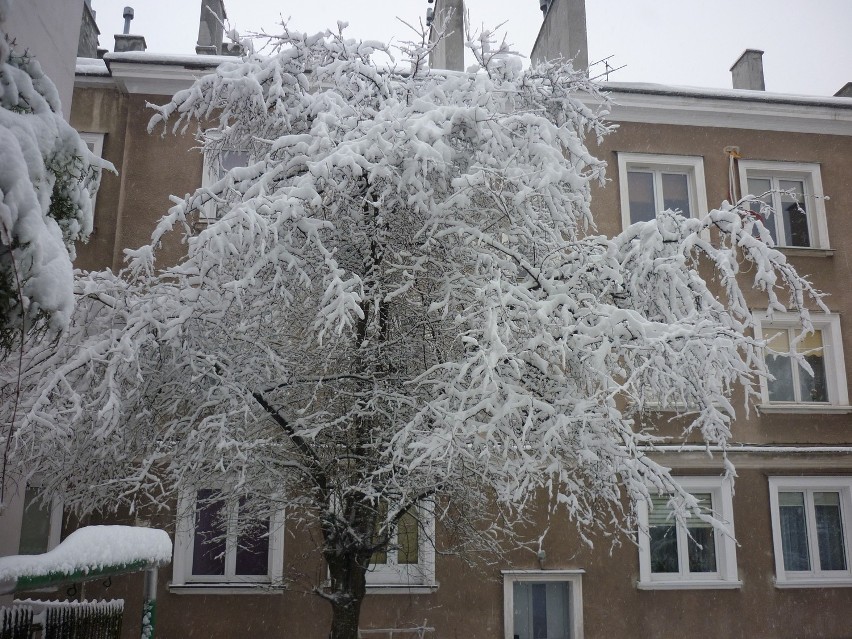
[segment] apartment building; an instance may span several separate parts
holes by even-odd
[[[644,84],[607,82],[614,104],[611,117],[620,127],[592,152],[609,163],[609,183],[592,194],[599,232],[610,235],[667,207],[697,216],[727,200],[760,193],[777,213],[766,221],[783,253],[825,293],[831,313],[814,315],[815,332],[797,345],[815,373],[811,377],[784,357],[799,328],[794,317],[776,313],[770,322],[754,296],[760,334],[773,341],[768,363],[777,380],[763,384],[761,404],[747,414],[740,410],[729,455],[738,470],[735,485],[719,476],[719,461],[700,446],[674,446],[659,455],[690,490],[733,528],[735,540],[695,519],[681,525],[670,520],[663,497],[645,514],[651,535],[614,545],[603,536],[592,548],[581,541],[569,522],[556,520],[540,554],[519,550],[486,567],[471,568],[458,557],[436,554],[422,535],[400,533],[399,545],[370,574],[362,616],[364,636],[388,637],[497,638],[569,637],[575,639],[671,637],[852,638],[852,414],[846,369],[852,370],[852,264],[846,253],[851,240],[852,94],[816,98],[765,92],[760,51],[748,50],[732,67],[732,89],[711,90]],[[91,241],[78,250],[78,267],[120,269],[125,248],[146,244],[157,220],[170,206],[169,195],[187,193],[219,174],[224,159],[206,160],[191,136],[148,134],[149,102],[159,104],[223,61],[221,35],[201,19],[197,56],[157,55],[137,42],[98,59],[78,58],[71,122],[120,173],[102,178]],[[235,538],[223,543],[217,562],[201,558],[198,544],[204,517],[177,520],[165,515],[152,522],[176,533],[173,564],[159,575],[158,635],[162,637],[322,637],[331,618],[328,605],[311,592],[327,575],[310,532],[290,529],[282,521],[270,523],[272,533],[254,561],[242,555]],[[586,48],[584,0],[541,0],[544,18],[533,59]],[[106,592],[100,584],[86,586],[92,594],[122,596],[127,600],[125,636],[136,635],[138,578],[125,576]],[[453,68],[454,44],[441,52],[440,65]],[[676,435],[677,425],[661,410],[658,425]],[[193,512],[193,494],[177,513]],[[459,2],[438,0],[435,12]],[[224,11],[219,0],[201,3]]]

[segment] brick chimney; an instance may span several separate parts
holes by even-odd
[[[743,53],[730,69],[732,75],[733,89],[739,89],[765,91],[764,75],[762,58],[764,51],[753,49],[746,49]]]
[[[226,18],[225,8],[223,0],[201,0],[201,4],[198,39],[196,49],[197,54],[216,55],[221,55],[223,50],[223,42],[224,32],[222,24]]]
[[[540,0],[540,6],[544,14],[544,20],[530,56],[533,63],[561,58],[573,60],[574,69],[587,71],[589,62],[588,56],[587,30],[585,0]]]
[[[96,23],[96,15],[90,4],[90,0],[85,0],[83,8],[83,13],[78,42],[77,57],[94,58],[98,57],[98,37],[100,33]]]
[[[134,35],[130,34],[130,24],[134,16],[134,11],[132,7],[126,6],[124,9],[123,16],[125,21],[123,33],[114,35],[115,43],[114,52],[144,51],[148,48],[144,37],[140,35]]]
[[[444,69],[460,71],[464,71],[464,54],[465,50],[464,19],[465,9],[464,0],[435,0],[435,6],[431,23],[430,40],[436,39],[438,30],[445,27],[447,35],[430,54],[430,66],[435,69]]]

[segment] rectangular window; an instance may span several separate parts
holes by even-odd
[[[209,187],[223,178],[227,172],[235,168],[248,166],[250,159],[249,152],[240,150],[222,150],[211,147],[204,152],[204,168],[202,186]],[[209,201],[202,210],[202,217],[211,220],[220,217],[227,208],[229,201],[227,193],[217,201]]]
[[[803,334],[797,315],[788,313],[775,313],[771,319],[763,312],[757,312],[756,319],[755,336],[766,341],[764,356],[767,373],[773,377],[762,380],[763,410],[783,410],[785,406],[817,411],[846,406],[848,401],[839,317],[835,314],[814,313],[811,317],[814,329],[811,333]],[[810,372],[800,364],[799,359],[810,367]]]
[[[827,403],[828,397],[822,331],[818,329],[798,340],[798,330],[794,328],[777,328],[769,327],[764,330],[763,336],[767,343],[765,358],[768,371],[772,374],[775,379],[766,381],[770,402],[792,402],[801,403],[818,402]],[[810,373],[799,367],[789,354],[794,352],[802,356],[813,371]]]
[[[850,510],[852,506],[852,477],[772,477],[769,481],[776,563],[776,582],[779,586],[792,585],[852,585],[852,572],[850,568]]]
[[[669,573],[684,576],[699,573],[708,573],[717,574],[715,531],[712,525],[691,513],[683,526],[675,522],[668,496],[653,496],[652,501],[653,507],[649,514],[649,526],[651,565],[651,572],[659,574]],[[714,513],[712,492],[692,494],[709,513]]]
[[[677,211],[686,216],[696,216],[708,212],[704,182],[703,159],[699,157],[625,153],[619,153],[618,158],[622,219],[625,228],[633,223],[653,220],[659,211],[670,210]]]
[[[782,247],[811,248],[829,248],[824,199],[822,189],[819,164],[739,160],[739,167],[741,191],[743,196],[750,195],[758,199],[750,205],[752,210],[763,221],[776,245]]]
[[[552,638],[581,639],[583,635],[582,608],[582,571],[549,570],[545,571],[504,571],[505,639],[547,639]]]
[[[727,533],[717,529],[708,521],[693,511],[680,521],[674,515],[670,495],[652,495],[650,510],[645,503],[640,505],[639,514],[643,531],[640,535],[640,576],[639,587],[645,589],[688,588],[718,588],[737,587],[736,547],[733,540],[731,487],[729,482],[717,477],[683,477],[676,480],[697,500],[703,514],[724,522],[728,529]]]
[[[428,504],[424,503],[402,515],[391,537],[391,541],[387,549],[374,553],[367,576],[368,588],[392,587],[431,587],[435,583],[433,538],[434,532],[434,517]],[[382,520],[387,516],[386,506],[381,506],[377,519]]]
[[[21,524],[21,529],[18,553],[22,555],[41,554],[53,549],[59,542],[61,523],[61,507],[59,499],[54,499],[45,504],[41,498],[41,489],[36,485],[28,485],[25,490]]]
[[[219,489],[201,489],[187,492],[181,499],[175,546],[175,570],[173,585],[233,585],[272,584],[281,579],[283,566],[283,512],[277,511],[271,518],[251,519],[249,505],[244,498],[226,500]]]

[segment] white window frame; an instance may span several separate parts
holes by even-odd
[[[220,180],[219,171],[220,167],[219,160],[222,153],[247,153],[249,152],[236,149],[223,149],[211,147],[204,149],[203,156],[202,188],[208,188]],[[204,204],[200,212],[200,221],[208,223],[215,221],[221,217],[219,210],[219,203],[212,200]]]
[[[769,478],[769,492],[776,574],[775,585],[780,588],[852,587],[852,476],[815,476],[807,477],[775,476]],[[809,552],[813,567],[819,562],[812,492],[840,492],[841,519],[846,557],[847,569],[842,571],[824,571],[815,568],[809,571],[787,571],[784,566],[779,504],[779,492],[804,492],[806,501]]]
[[[738,160],[741,196],[749,195],[748,178],[801,180],[804,184],[805,209],[809,222],[809,233],[812,244],[808,247],[789,246],[781,242],[784,228],[776,231],[779,242],[779,248],[787,248],[791,250],[830,249],[824,194],[821,178],[820,165],[815,163],[806,163],[756,160]],[[773,194],[773,207],[776,212],[776,225],[780,210],[778,194]],[[757,197],[763,194],[750,194]]]
[[[514,584],[521,581],[536,582],[567,582],[570,586],[569,617],[571,625],[571,639],[583,639],[584,635],[583,624],[583,611],[582,578],[585,570],[502,570],[504,591],[504,639],[513,639],[514,631]]]
[[[418,534],[418,563],[398,565],[394,561],[396,554],[393,548],[387,551],[388,564],[371,564],[366,574],[366,579],[368,592],[376,594],[394,594],[420,592],[430,592],[437,588],[435,577],[435,550],[434,546],[435,526],[434,510],[430,503],[424,502],[417,506]]]
[[[205,593],[214,590],[225,593],[238,593],[248,590],[255,593],[261,590],[281,589],[283,576],[284,530],[285,520],[283,507],[278,509],[270,517],[270,526],[268,560],[268,570],[266,575],[228,575],[229,567],[235,563],[237,536],[234,529],[236,520],[236,504],[234,500],[228,500],[227,507],[229,511],[226,544],[226,575],[192,575],[192,562],[195,539],[196,497],[198,490],[210,487],[205,487],[182,490],[179,496],[175,536],[173,567],[173,577],[170,588],[177,592],[196,593]]]
[[[79,132],[79,136],[87,145],[91,144],[91,149],[94,155],[100,158],[103,158],[103,151],[104,133],[88,132]],[[96,207],[97,193],[96,193],[91,197],[93,217],[95,212]]]
[[[822,334],[828,396],[828,403],[800,402],[769,402],[768,382],[765,377],[760,380],[761,403],[759,409],[763,413],[778,412],[811,413],[848,412],[852,411],[849,402],[840,320],[840,315],[833,313],[813,312],[810,317],[814,328],[820,330]],[[766,311],[754,311],[755,322],[754,331],[756,339],[763,339],[764,328],[802,329],[798,314],[777,312],[773,313],[771,319]]]
[[[708,210],[703,157],[697,156],[690,156],[632,153],[624,153],[617,153],[622,223],[624,230],[631,225],[630,206],[628,182],[628,171],[641,170],[653,172],[655,176],[655,193],[661,198],[660,180],[662,171],[687,174],[691,217],[699,217],[707,214]]]
[[[725,525],[726,531],[714,527],[714,535],[717,569],[716,573],[690,573],[685,559],[687,548],[688,535],[682,524],[677,522],[677,533],[680,573],[653,573],[651,569],[650,537],[648,533],[649,517],[648,505],[645,501],[638,503],[638,514],[640,526],[639,537],[640,576],[636,587],[642,590],[707,589],[725,589],[740,588],[742,584],[738,577],[733,518],[732,484],[731,480],[716,476],[692,476],[674,478],[689,493],[710,493],[713,501],[714,516]]]

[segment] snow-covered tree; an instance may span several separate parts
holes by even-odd
[[[807,304],[820,297],[765,241],[767,231],[746,210],[727,204],[696,220],[667,211],[610,239],[595,232],[589,186],[604,179],[605,164],[591,156],[584,139],[605,136],[606,100],[585,76],[564,65],[543,65],[527,71],[486,33],[470,42],[481,68],[471,73],[434,72],[425,67],[427,47],[410,46],[402,69],[379,68],[374,60],[383,45],[348,40],[341,31],[310,36],[286,32],[273,55],[228,62],[157,110],[151,129],[196,127],[209,150],[248,152],[250,161],[177,203],[155,229],[151,245],[129,252],[126,273],[92,273],[78,280],[77,313],[59,346],[34,340],[29,344],[8,464],[17,477],[38,471],[77,510],[172,503],[177,486],[224,485],[231,496],[258,495],[288,503],[288,524],[319,528],[331,583],[315,588],[333,607],[331,638],[355,638],[370,556],[392,544],[392,530],[415,505],[427,503],[438,519],[438,544],[484,544],[494,548],[520,531],[513,523],[548,514],[532,510],[546,501],[549,512],[568,515],[587,538],[600,528],[636,529],[635,506],[658,492],[673,493],[677,513],[709,517],[651,456],[661,440],[646,417],[652,403],[679,411],[688,437],[725,448],[734,416],[731,394],[738,389],[751,399],[758,376],[766,373],[740,281],[763,291],[769,309],[795,308],[808,326]],[[186,255],[177,265],[156,262],[161,238],[176,231],[186,236]]]
[[[0,0],[0,156],[0,358],[4,357],[25,331],[40,324],[53,329],[64,329],[68,324],[74,307],[72,262],[75,241],[85,240],[92,231],[92,195],[97,189],[103,162],[91,153],[76,131],[62,118],[58,92],[29,52],[16,52],[2,28],[8,0]]]

